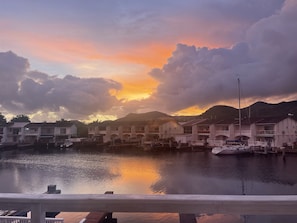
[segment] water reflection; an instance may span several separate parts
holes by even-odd
[[[218,157],[208,153],[197,153],[131,154],[83,153],[68,152],[60,154],[22,154],[0,160],[0,192],[40,193],[44,192],[49,184],[54,184],[65,193],[103,193],[109,190],[119,194],[233,194],[297,194],[297,176],[294,172],[297,167],[296,157],[288,156],[285,163],[281,156],[240,156]],[[141,222],[155,218],[162,222],[173,222],[178,221],[177,215],[158,214],[154,215],[144,214],[131,215],[127,214],[118,214],[124,222],[134,222],[130,219],[141,215]],[[246,222],[272,222],[276,219],[286,219],[281,222],[296,222],[295,216],[287,217],[264,216],[262,217],[246,216]],[[203,215],[199,217],[199,222],[211,222],[215,219],[219,218],[221,222],[231,216],[213,215]],[[234,221],[241,221],[242,217],[236,216]]]
[[[110,165],[110,172],[114,173],[120,177],[113,179],[110,185],[112,188],[116,189],[117,193],[128,194],[126,193],[145,194],[151,194],[152,192],[150,186],[153,182],[158,181],[160,177],[157,170],[160,163],[156,162],[157,161],[151,159],[147,159],[143,157],[138,159],[134,157],[118,157],[116,165]],[[122,185],[119,188],[118,185]]]

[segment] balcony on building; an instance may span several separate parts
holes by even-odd
[[[270,124],[272,125],[257,125],[256,128],[256,135],[259,136],[273,137],[275,132],[274,131],[274,125]]]
[[[148,132],[151,133],[159,133],[159,127],[149,127]]]
[[[237,136],[241,136],[239,135],[244,136],[251,137],[251,132],[250,125],[242,125],[240,129],[239,126],[240,125],[235,125],[235,135]]]
[[[206,126],[197,126],[197,133],[200,135],[209,135],[210,134],[210,130],[208,125]]]
[[[218,137],[220,135],[229,137],[230,135],[229,125],[216,125],[216,127],[215,132]]]
[[[135,128],[135,132],[138,133],[145,133],[145,127],[143,126],[136,126]]]
[[[183,127],[184,131],[184,134],[192,134],[192,126],[185,126]]]
[[[131,127],[129,126],[124,126],[122,132],[128,134],[126,133],[131,133]]]
[[[110,128],[110,132],[113,134],[118,134],[119,130],[118,126],[111,126]]]

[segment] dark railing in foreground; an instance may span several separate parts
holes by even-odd
[[[163,213],[181,213],[185,214],[206,213],[219,213],[228,214],[251,215],[297,215],[297,196],[285,195],[287,196],[262,196],[240,195],[149,195],[132,195],[110,194],[78,194],[20,194],[2,193],[0,196],[0,209],[31,209],[31,223],[45,223],[45,212],[89,212],[93,211],[114,212],[140,212]]]

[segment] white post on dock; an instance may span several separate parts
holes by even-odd
[[[31,207],[31,223],[46,223],[45,218],[45,213],[44,209],[40,203],[39,204],[37,203],[38,204],[33,204]]]

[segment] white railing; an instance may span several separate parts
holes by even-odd
[[[258,135],[274,135],[274,130],[257,130],[256,133]]]
[[[27,217],[10,216],[0,216],[0,223],[29,223],[31,222],[31,218]],[[45,218],[45,222],[48,223],[62,223],[65,221],[61,218]]]
[[[0,209],[18,209],[29,208],[31,211],[31,223],[45,223],[45,212],[88,212],[92,211],[115,212],[140,212],[163,213],[181,213],[185,214],[206,213],[214,213],[248,215],[297,215],[297,195],[274,196],[238,195],[130,195],[108,194],[99,195],[91,194],[85,194],[81,195],[75,194],[42,194],[38,195],[20,194],[6,194],[0,194]]]
[[[216,136],[223,135],[229,137],[230,135],[230,131],[228,130],[216,130],[215,133]]]
[[[249,146],[256,147],[264,147],[268,146],[268,142],[264,141],[257,141],[249,140],[248,143]]]
[[[236,130],[235,132],[235,136],[246,136],[251,137],[252,133],[251,135],[251,130],[246,130],[242,129],[240,132],[240,130]]]

